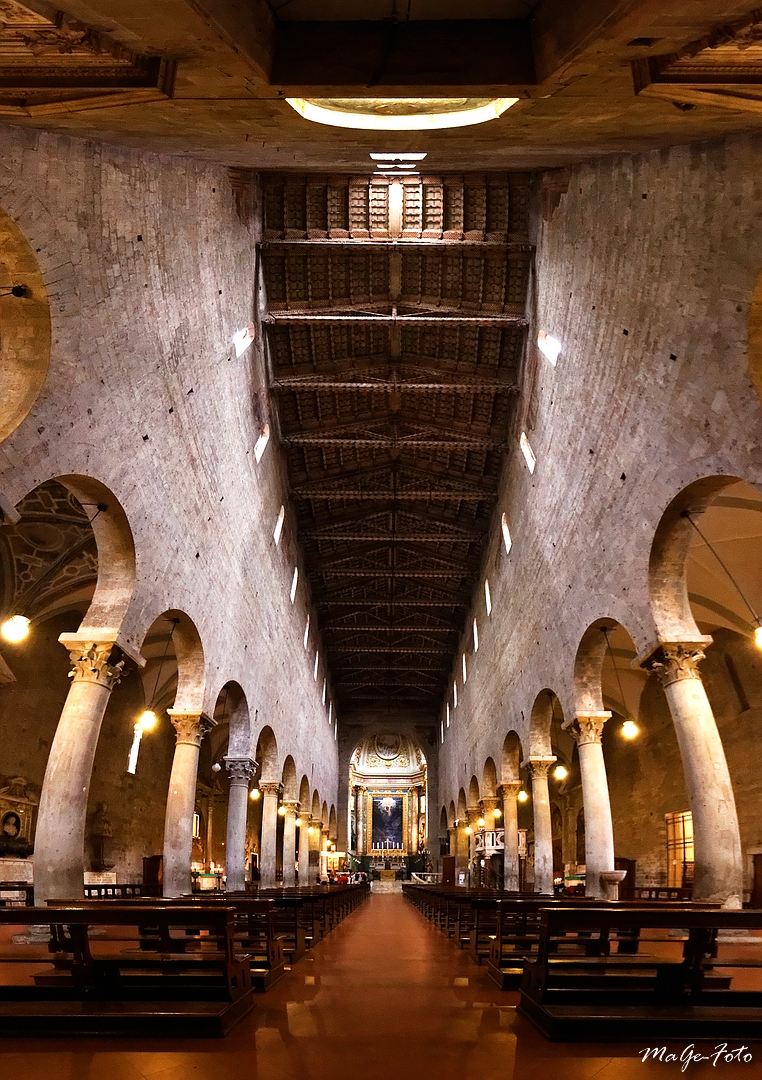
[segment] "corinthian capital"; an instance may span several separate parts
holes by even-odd
[[[604,724],[611,716],[610,712],[577,715],[566,728],[575,740],[578,746],[601,743]]]
[[[498,790],[504,800],[512,799],[516,799],[521,788],[521,784],[519,781],[502,783]]]
[[[216,721],[206,715],[197,713],[187,713],[171,709],[167,710],[176,733],[176,743],[192,745],[199,748],[206,734],[216,725]]]
[[[556,757],[552,755],[548,756],[536,757],[530,757],[523,763],[533,780],[536,779],[546,778],[551,765],[556,761]]]
[[[263,796],[278,796],[281,786],[279,782],[275,781],[260,781],[259,788]]]
[[[665,687],[682,680],[689,679],[695,679],[700,680],[698,665],[705,655],[700,643],[664,643],[653,653],[644,666],[656,672],[660,680]]]
[[[115,646],[115,642],[87,642],[77,648],[70,650],[70,655],[72,666],[69,676],[75,682],[91,682],[104,687],[110,691],[120,680],[123,673],[124,659],[114,664],[109,662]]]
[[[256,762],[249,758],[239,758],[226,756],[224,760],[229,779],[231,785],[240,786],[247,786],[256,769]]]
[[[283,800],[282,803],[285,813],[285,817],[296,818],[299,812],[300,804],[297,800]]]

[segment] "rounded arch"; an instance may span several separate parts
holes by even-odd
[[[529,756],[553,756],[551,731],[557,703],[563,721],[563,713],[558,696],[552,690],[545,688],[537,696],[533,705],[530,718],[529,741]]]
[[[454,800],[451,800],[447,812],[447,820],[448,828],[453,827],[457,817],[456,808]]]
[[[320,796],[317,790],[315,790],[312,797],[311,818],[316,821],[320,820],[321,808]]]
[[[482,796],[492,797],[496,796],[498,783],[496,766],[493,758],[490,756],[486,759],[482,774]]]
[[[329,811],[328,825],[329,829],[329,836],[332,841],[336,841],[338,836],[337,823],[337,817],[335,805],[332,804]]]
[[[283,767],[281,779],[283,787],[283,799],[297,801],[297,774],[293,756],[287,755]]]
[[[616,629],[619,624],[612,618],[602,618],[595,621],[584,633],[577,650],[574,667],[574,704],[577,715],[591,715],[604,712],[602,681],[602,671],[604,659],[608,648],[607,633]]]
[[[651,610],[658,641],[702,642],[704,638],[695,622],[688,594],[687,573],[688,553],[694,531],[688,517],[699,517],[711,504],[722,489],[739,481],[739,477],[728,475],[714,475],[697,480],[685,487],[674,497],[661,517],[654,536],[649,559],[649,590]]]
[[[278,782],[280,778],[280,771],[278,767],[278,754],[277,741],[273,732],[269,726],[264,726],[259,734],[256,749],[255,756],[260,768],[260,778],[262,782]]]
[[[308,779],[306,775],[303,775],[300,782],[298,799],[300,804],[300,809],[303,811],[308,811],[310,804],[310,787]]]
[[[140,645],[142,651],[153,629],[163,623],[167,623],[167,630],[175,653],[177,668],[177,685],[172,709],[179,713],[199,713],[203,712],[205,689],[205,670],[203,649],[198,631],[193,621],[183,612],[177,609],[169,609],[156,617],[146,630]]]
[[[467,809],[467,801],[464,789],[461,787],[458,794],[457,811],[457,820],[465,820]]]
[[[446,835],[449,827],[448,811],[446,807],[442,805],[440,816],[440,835]]]
[[[227,756],[240,758],[247,757],[250,753],[251,738],[249,709],[245,694],[240,684],[231,680],[223,685],[217,698],[217,703],[215,707],[215,719],[219,711],[219,723],[227,723],[229,727]]]
[[[327,801],[323,801],[321,809],[320,818],[323,826],[326,827],[329,825],[329,813]]]
[[[468,798],[468,806],[473,807],[478,806],[481,798],[479,784],[475,775],[472,776],[469,783]]]
[[[501,782],[505,784],[520,782],[520,767],[523,756],[522,746],[518,734],[514,731],[510,731],[506,736],[503,743],[501,766]]]
[[[4,212],[0,210],[0,324],[3,328],[0,343],[0,442],[6,439],[24,420],[34,405],[47,377],[51,351],[51,325],[49,300],[39,265],[31,246],[15,222]],[[11,290],[23,286],[23,295],[14,296]]]

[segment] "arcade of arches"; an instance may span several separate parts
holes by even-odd
[[[355,874],[372,878],[375,901],[393,903],[400,879],[615,899],[655,886],[727,909],[762,906],[762,208],[760,103],[656,78],[656,57],[703,56],[715,30],[740,66],[760,14],[717,3],[656,26],[651,5],[592,5],[584,43],[551,4],[478,3],[464,33],[463,65],[485,48],[485,24],[532,24],[532,62],[457,77],[476,101],[492,86],[517,103],[476,128],[403,130],[321,127],[282,99],[374,94],[446,96],[449,67],[432,58],[427,86],[410,87],[396,46],[352,60],[347,42],[307,61],[300,23],[324,43],[353,4],[235,5],[166,5],[67,2],[53,21],[42,3],[0,3],[0,75],[13,88],[8,56],[23,51],[28,91],[0,92],[0,883],[34,884],[35,901],[83,897],[86,884],[140,884],[149,896],[305,887]],[[453,6],[431,0],[449,48]],[[35,41],[55,44],[45,76]],[[411,15],[425,41],[432,15]],[[368,26],[388,18],[379,0]]]

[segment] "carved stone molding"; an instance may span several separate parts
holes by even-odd
[[[283,800],[282,805],[285,812],[285,817],[291,817],[295,818],[298,817],[300,807],[300,803],[296,800]]]
[[[548,772],[551,766],[556,760],[556,756],[548,756],[544,757],[531,757],[523,763],[533,780],[543,778],[547,778]]]
[[[513,798],[515,801],[521,788],[521,783],[518,781],[501,784],[498,790],[504,801]]]
[[[89,643],[70,651],[70,655],[72,666],[69,676],[75,682],[92,682],[111,690],[122,678],[124,666],[124,659],[114,664],[110,663],[110,659],[115,646],[115,642],[96,643]]]
[[[645,666],[656,673],[662,683],[666,687],[678,681],[689,679],[695,679],[700,681],[701,677],[698,669],[698,665],[705,655],[700,643],[664,643],[650,656]]]
[[[281,785],[278,781],[260,781],[259,785],[259,789],[261,792],[263,797],[269,796],[273,796],[277,797],[280,793]]]
[[[249,758],[235,758],[226,756],[224,759],[225,765],[229,780],[231,786],[248,786],[249,783],[256,770],[257,763]]]
[[[493,813],[495,809],[499,806],[500,799],[496,796],[486,796],[482,798],[482,804],[485,816],[487,814]]]
[[[184,713],[169,709],[167,711],[176,733],[176,743],[192,745],[199,748],[206,734],[216,726],[216,721],[204,714],[192,713]]]
[[[600,713],[596,714],[579,714],[566,728],[579,746],[602,742],[602,734],[605,723],[610,717],[612,713]]]

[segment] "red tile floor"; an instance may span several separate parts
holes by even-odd
[[[254,1011],[223,1040],[119,1040],[109,1039],[3,1040],[0,1044],[0,1080],[292,1080],[648,1080],[675,1077],[762,1080],[762,1042],[752,1046],[754,1061],[746,1064],[693,1064],[683,1073],[680,1063],[641,1062],[637,1045],[550,1044],[515,1012],[519,993],[499,991],[486,974],[437,931],[397,893],[372,896],[266,995],[257,995]]]

